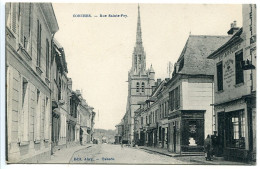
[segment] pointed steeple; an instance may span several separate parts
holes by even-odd
[[[136,42],[133,53],[132,58],[132,73],[138,75],[144,75],[146,72],[146,55],[143,47],[142,40],[141,22],[140,15],[140,7],[138,3],[138,10],[137,27],[136,38]]]
[[[137,27],[136,40],[136,44],[141,44],[142,42],[142,35],[141,26],[140,11],[140,7],[138,3],[138,16]]]

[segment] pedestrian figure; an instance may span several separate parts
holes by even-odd
[[[206,160],[210,160],[211,162],[212,158],[212,141],[210,135],[208,135],[204,142],[204,144],[205,156]]]
[[[216,156],[218,154],[217,151],[218,147],[217,149],[218,144],[217,131],[214,131],[214,135],[211,136],[212,144],[212,155]]]
[[[123,142],[121,140],[121,150],[123,147]]]

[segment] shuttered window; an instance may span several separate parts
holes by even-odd
[[[12,19],[11,17],[12,22],[11,27],[13,32],[16,33],[16,26],[17,12],[17,3],[12,3],[12,7],[11,5],[12,9],[11,8],[12,13]]]
[[[49,78],[49,42],[47,38],[46,41],[46,77]]]
[[[223,66],[222,61],[218,63],[217,66],[217,85],[218,91],[224,90],[223,89]]]
[[[40,67],[41,67],[41,32],[42,30],[41,25],[38,19],[37,22],[37,66]]]
[[[242,50],[238,52],[235,54],[235,59],[236,65],[235,63],[236,68],[235,66],[236,70],[236,84],[239,84],[244,82],[244,76],[241,62],[243,61],[243,52]]]
[[[36,115],[33,117],[35,117],[35,121],[34,125],[35,123],[34,134],[34,140],[37,144],[40,140],[41,126],[41,94],[39,90],[37,88],[36,95],[36,105],[37,103],[36,111]]]
[[[22,97],[22,108],[20,112],[19,119],[19,133],[20,143],[29,141],[29,88],[28,81],[24,78],[22,78],[22,93],[21,91]]]

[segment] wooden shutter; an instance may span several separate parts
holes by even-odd
[[[11,24],[12,30],[15,34],[16,32],[16,22],[17,16],[16,18],[17,13],[16,9],[17,10],[16,6],[17,8],[17,3],[12,3],[12,10],[11,8],[12,12],[12,15],[11,13],[12,17],[12,26]]]

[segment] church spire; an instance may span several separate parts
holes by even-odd
[[[132,57],[132,69],[131,69],[133,74],[137,75],[142,75],[146,74],[146,54],[145,54],[142,42],[141,22],[140,15],[140,7],[138,3],[138,11],[137,26],[136,39],[136,43],[134,49],[134,51]]]
[[[138,16],[137,27],[136,40],[136,44],[141,44],[142,42],[142,36],[141,27],[140,12],[140,7],[138,3]]]

